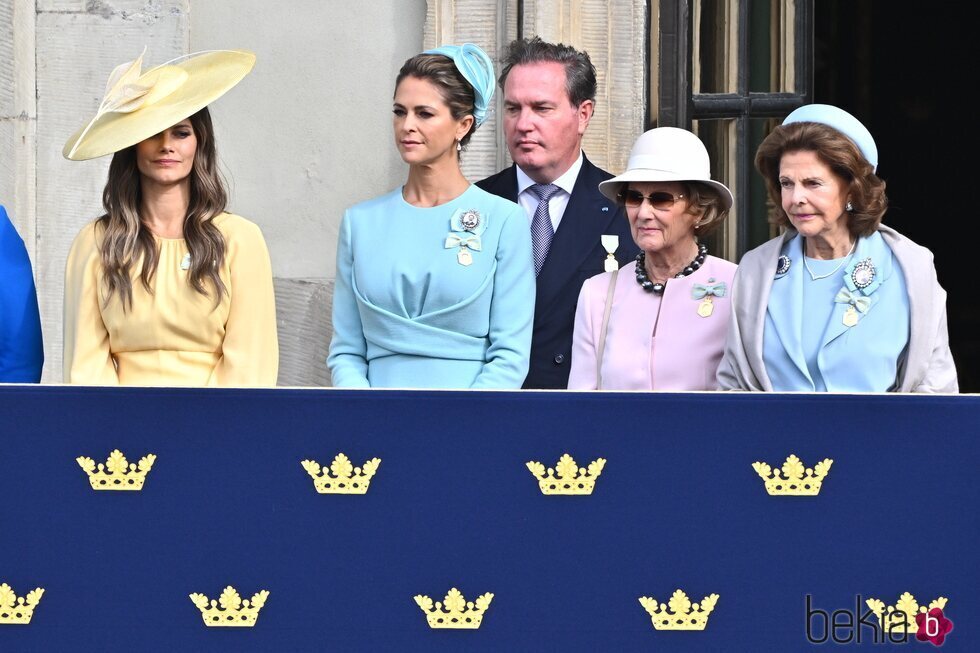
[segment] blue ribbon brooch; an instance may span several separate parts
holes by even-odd
[[[451,217],[450,222],[451,232],[447,235],[444,245],[446,249],[458,248],[457,261],[460,265],[469,266],[473,260],[470,251],[482,251],[482,242],[480,236],[485,230],[487,225],[486,217],[481,215],[477,209],[457,209]]]
[[[859,322],[861,316],[867,314],[876,300],[870,296],[880,287],[882,281],[871,258],[852,261],[845,270],[844,284],[835,297],[834,302],[848,305],[842,319],[844,326],[853,327]]]
[[[709,317],[713,311],[713,297],[723,298],[727,291],[727,284],[724,282],[715,282],[714,277],[708,279],[708,284],[703,284],[695,283],[692,288],[691,295],[693,300],[701,300],[698,309],[698,315],[704,318]]]
[[[696,300],[702,299],[707,296],[724,297],[727,290],[727,284],[724,282],[711,283],[715,280],[711,277],[708,284],[694,284],[692,290],[692,298]]]

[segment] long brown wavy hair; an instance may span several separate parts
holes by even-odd
[[[136,160],[136,145],[114,153],[109,169],[107,182],[103,192],[103,205],[106,213],[97,220],[105,232],[101,246],[102,277],[107,288],[106,305],[114,293],[118,293],[125,310],[132,307],[132,268],[141,260],[140,279],[145,289],[152,293],[150,284],[158,266],[159,254],[152,233],[143,223],[139,214],[142,201],[141,179]],[[224,212],[227,201],[225,186],[218,169],[213,126],[208,109],[204,108],[189,118],[197,139],[197,147],[190,177],[190,201],[183,225],[183,236],[190,255],[189,284],[202,295],[210,296],[208,285],[214,292],[215,307],[228,291],[218,274],[224,260],[226,247],[223,235],[213,223],[214,218]]]

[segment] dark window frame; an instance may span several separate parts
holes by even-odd
[[[736,247],[739,258],[748,249],[750,220],[754,219],[749,204],[751,176],[754,172],[754,152],[749,151],[749,121],[753,119],[782,118],[798,107],[812,102],[814,81],[813,67],[814,57],[814,0],[795,0],[794,41],[795,88],[793,93],[749,92],[749,22],[751,3],[769,0],[738,0],[738,40],[737,91],[733,93],[694,93],[692,86],[692,60],[693,27],[691,19],[694,0],[659,0],[659,25],[658,118],[657,126],[669,126],[690,129],[694,121],[705,119],[734,119],[736,127],[736,178],[733,183],[738,221],[736,228]]]

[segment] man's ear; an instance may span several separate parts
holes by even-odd
[[[588,126],[594,111],[594,101],[590,100],[584,100],[579,106],[577,111],[579,120],[578,132],[580,135],[584,134]]]

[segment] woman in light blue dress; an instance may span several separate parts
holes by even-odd
[[[4,207],[0,205],[0,383],[36,383],[40,381],[43,362],[43,350],[40,319],[31,263],[23,241],[10,222]]]
[[[484,119],[495,85],[492,62],[480,48],[467,44],[438,48],[410,58],[401,69],[396,81],[393,114],[394,140],[402,158],[410,167],[405,186],[347,209],[340,228],[333,308],[333,337],[327,362],[335,387],[464,388],[502,389],[520,388],[527,373],[535,295],[535,282],[528,220],[519,205],[486,192],[471,184],[460,171],[460,154]]]

